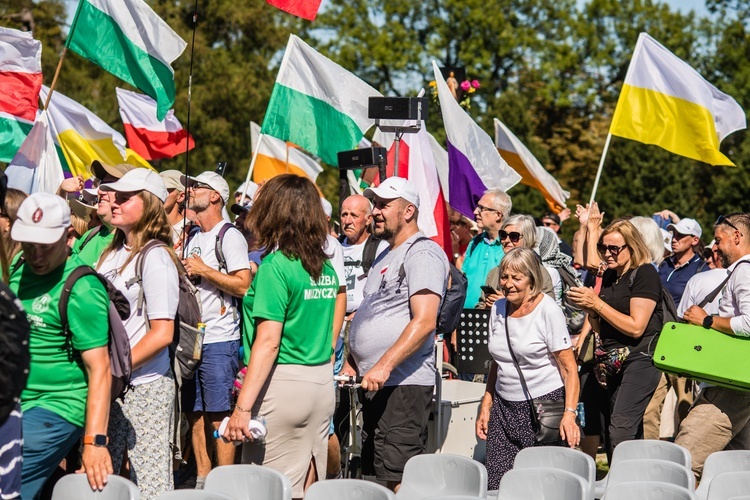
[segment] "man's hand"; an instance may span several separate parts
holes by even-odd
[[[107,447],[99,447],[92,445],[83,445],[82,466],[76,473],[86,473],[91,488],[95,491],[101,491],[107,485],[107,476],[114,473],[111,458]]]
[[[704,318],[708,317],[708,313],[703,309],[696,305],[693,305],[686,310],[682,318],[687,322],[694,325],[700,325],[702,326]]]
[[[561,211],[558,215],[561,224],[567,220],[571,217],[571,209],[567,207]]]
[[[70,193],[82,191],[84,187],[84,181],[83,176],[79,174],[78,176],[68,178],[62,181],[58,189],[59,194],[66,193]]]
[[[205,264],[199,256],[191,256],[181,261],[186,270],[188,274],[191,278],[197,276],[205,276],[206,273],[212,269]]]
[[[362,388],[367,391],[377,391],[382,389],[390,376],[391,370],[383,366],[378,362],[373,368],[364,375],[361,384]]]
[[[664,219],[676,224],[680,221],[680,217],[678,216],[673,212],[667,209],[654,213],[654,215],[658,215],[662,217]]]

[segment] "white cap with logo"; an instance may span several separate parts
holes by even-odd
[[[389,177],[378,186],[365,189],[364,196],[371,199],[376,196],[382,199],[390,200],[391,199],[401,198],[414,205],[419,208],[419,195],[415,186],[407,179],[399,177]]]
[[[219,193],[225,205],[228,203],[230,195],[229,187],[225,179],[220,175],[214,172],[206,171],[195,177],[191,177],[188,179],[183,175],[181,179],[182,184],[189,187],[196,183],[204,184],[208,186],[213,190]]]
[[[146,191],[154,195],[163,202],[167,199],[168,193],[162,178],[155,172],[145,168],[137,168],[127,172],[116,182],[100,185],[99,189],[103,191],[128,192],[135,192]]]
[[[702,236],[702,230],[700,224],[696,220],[689,218],[682,218],[678,223],[674,224],[670,224],[667,226],[667,230],[673,230],[679,234],[686,235],[690,235],[698,237]]]
[[[14,241],[41,244],[52,244],[58,242],[67,231],[71,224],[70,219],[70,209],[67,203],[62,197],[47,193],[35,193],[28,196],[19,207],[16,220],[11,228],[11,237]]]

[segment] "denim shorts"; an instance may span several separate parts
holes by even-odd
[[[231,410],[231,394],[233,386],[239,367],[238,351],[240,346],[240,340],[204,344],[203,349],[202,360],[192,380],[185,381],[182,390],[182,406],[184,412],[209,412],[216,413],[227,412]]]

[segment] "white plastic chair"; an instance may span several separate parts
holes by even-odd
[[[157,498],[157,500],[232,500],[232,497],[218,492],[203,490],[180,489],[161,494]]]
[[[412,457],[405,465],[400,488],[396,495],[398,500],[420,500],[427,497],[451,495],[464,495],[486,497],[487,487],[487,472],[484,465],[468,457],[448,454],[423,454]]]
[[[304,500],[395,500],[395,494],[388,489],[376,483],[358,479],[338,479],[336,480],[329,480],[319,481],[311,485],[305,493]]]
[[[675,485],[667,483],[645,481],[639,482],[626,482],[615,484],[607,488],[602,500],[696,500],[695,494],[685,488]]]
[[[696,489],[696,495],[699,500],[705,500],[707,496],[710,483],[717,474],[731,472],[750,471],[750,450],[727,450],[713,453],[708,456],[704,464],[700,485]]]
[[[450,495],[446,496],[429,497],[429,500],[486,500],[486,497],[467,496],[463,495]]]
[[[292,500],[292,485],[290,479],[282,473],[268,467],[249,464],[239,464],[215,467],[206,477],[205,490],[222,493],[231,497],[236,500]]]
[[[686,488],[690,491],[694,491],[694,477],[693,472],[680,464],[663,460],[645,459],[639,460],[629,460],[621,461],[611,468],[607,477],[607,486],[608,488],[615,484],[647,481],[652,482],[660,482],[672,484]]]
[[[575,474],[583,478],[587,488],[586,499],[594,500],[594,487],[596,480],[596,464],[590,456],[578,450],[561,447],[530,447],[521,450],[517,455],[514,462],[514,469],[543,467],[564,470]]]
[[[750,496],[750,472],[746,471],[729,472],[718,474],[712,480],[708,488],[707,500],[729,500],[735,497]]]
[[[547,500],[586,500],[587,487],[584,479],[578,475],[561,469],[545,468],[530,468],[526,469],[513,469],[507,472],[501,479],[498,492],[498,499],[507,500],[528,500],[532,499]]]
[[[620,443],[614,450],[610,470],[620,461],[628,460],[651,459],[663,460],[678,463],[684,466],[690,471],[692,468],[692,460],[689,451],[685,448],[681,446],[667,441],[655,440],[633,440]],[[607,486],[607,477],[595,483],[595,498],[601,498]]]
[[[114,475],[109,475],[105,488],[100,492],[91,490],[86,474],[69,474],[58,480],[53,490],[52,496],[52,500],[140,500],[140,492],[137,486],[127,479]]]

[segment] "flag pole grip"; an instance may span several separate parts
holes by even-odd
[[[601,176],[605,159],[611,142],[612,134],[608,133],[605,144],[604,148],[599,164],[595,180],[590,199],[589,204],[590,205],[594,202]]]

